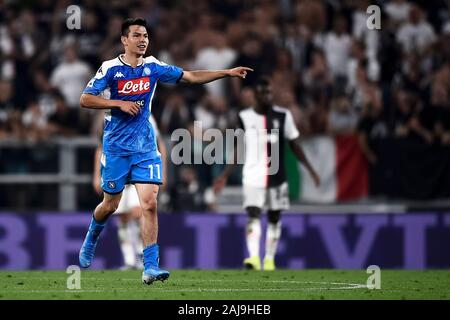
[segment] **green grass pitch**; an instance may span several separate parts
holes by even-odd
[[[366,284],[369,276],[365,270],[277,270],[273,272],[259,272],[243,270],[172,270],[170,278],[164,283],[156,282],[149,286],[141,284],[141,271],[81,271],[81,290],[67,290],[67,279],[69,275],[64,271],[26,271],[20,272],[0,271],[0,299],[85,299],[122,299],[183,300],[195,299],[204,300],[212,299],[217,300],[256,300],[341,299],[450,299],[450,270],[405,271],[401,270],[381,270],[381,290],[368,290]]]

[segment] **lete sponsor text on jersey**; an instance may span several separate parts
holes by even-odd
[[[142,78],[138,78],[130,80],[119,80],[118,83],[118,94],[121,95],[133,95],[145,93],[150,92],[150,81],[149,77],[140,77]]]

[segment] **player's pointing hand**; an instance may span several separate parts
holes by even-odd
[[[137,115],[140,111],[140,106],[137,102],[131,101],[121,101],[120,107],[119,105],[120,110],[133,116]]]
[[[255,71],[253,69],[246,67],[235,67],[237,68],[230,69],[229,72],[229,76],[232,77],[239,77],[243,79],[245,79],[247,72],[251,71]]]

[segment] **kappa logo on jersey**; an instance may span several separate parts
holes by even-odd
[[[93,86],[95,79],[93,79],[95,78],[91,79],[87,85],[88,88],[94,87]]]
[[[116,73],[114,76],[116,78],[124,77],[124,75],[119,71],[117,72]]]
[[[124,95],[133,95],[145,93],[150,92],[150,78],[148,77],[143,77],[139,78],[130,80],[119,80],[118,83],[118,94],[123,96]]]

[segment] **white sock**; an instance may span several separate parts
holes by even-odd
[[[130,238],[129,229],[129,223],[123,223],[119,222],[118,229],[118,234],[119,242],[122,253],[123,258],[124,260],[124,264],[127,266],[134,266],[136,262],[136,258],[134,252],[132,238]]]
[[[266,240],[265,255],[265,259],[270,259],[270,260],[274,259],[279,241],[281,234],[281,221],[279,221],[275,224],[271,223],[268,224],[267,229]]]
[[[261,227],[261,223],[260,219],[250,219],[247,224],[246,231],[246,238],[247,246],[249,254],[250,257],[257,256],[259,256],[260,247]]]

